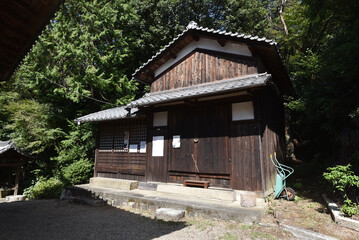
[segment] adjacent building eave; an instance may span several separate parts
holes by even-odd
[[[127,109],[126,107],[122,106],[121,107],[117,107],[100,111],[83,116],[76,119],[74,121],[79,124],[89,122],[96,122],[103,121],[120,119],[131,118],[137,117],[141,115],[141,113],[137,108]]]
[[[16,146],[12,141],[0,141],[0,154],[2,154],[12,149],[16,151],[18,153],[24,156],[29,157],[27,154],[19,150]]]

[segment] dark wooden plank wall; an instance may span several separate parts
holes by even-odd
[[[96,150],[95,176],[114,177],[118,178],[122,178],[134,180],[145,180],[145,169],[146,163],[147,153],[129,153],[128,151],[124,151],[114,150],[112,146],[112,149],[104,151],[100,149]],[[122,134],[124,129],[130,131],[130,144],[131,142],[131,131],[144,125],[146,120],[142,119],[132,119],[130,120],[122,120],[110,121],[102,122],[99,127],[99,132],[98,137],[100,138],[103,136],[117,138]]]
[[[171,156],[169,162],[169,169],[172,171],[195,172],[196,171],[194,162],[192,156],[196,159],[199,172],[213,174],[229,174],[230,172],[228,148],[228,120],[227,116],[228,112],[228,104],[223,105],[211,105],[196,107],[183,107],[170,112],[170,117],[171,137],[174,135],[181,135],[181,147],[177,149],[171,148]],[[196,138],[197,143],[193,142]]]
[[[237,55],[221,53],[201,49],[197,49],[174,66],[158,77],[151,85],[151,92],[155,92],[164,90],[168,90],[177,88],[184,87],[225,79],[257,73],[257,64],[255,58]]]
[[[168,182],[168,150],[169,146],[168,133],[168,127],[153,127],[153,121],[152,123],[153,115],[149,114],[150,118],[148,128],[148,132],[149,132],[147,140],[148,140],[148,154],[146,172],[146,181],[163,182]],[[152,157],[152,136],[164,136],[164,153],[163,157]]]
[[[260,158],[260,148],[259,125],[257,122],[234,121],[231,126],[231,145],[232,167],[232,182],[231,187],[234,189],[252,191],[262,191],[261,167]]]
[[[280,161],[283,161],[285,156],[284,151],[285,147],[284,130],[284,113],[283,102],[281,98],[276,94],[275,89],[268,87],[256,92],[260,117],[261,137],[262,160],[263,178],[263,192],[267,191],[275,187],[275,179],[276,175],[274,166],[270,160],[270,155],[277,151],[277,156]]]
[[[194,106],[186,105],[178,106],[169,110],[169,121],[170,135],[169,144],[170,153],[169,160],[169,181],[181,183],[185,180],[204,180],[209,181],[211,186],[230,187],[230,176],[231,170],[229,155],[229,109],[230,111],[229,103],[222,103],[210,102],[212,103],[198,104]],[[173,135],[181,135],[181,146],[177,149],[172,148],[171,142]],[[193,158],[196,160],[199,172],[197,172],[194,164]],[[197,139],[197,144],[193,141]]]

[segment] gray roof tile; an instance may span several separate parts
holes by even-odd
[[[249,39],[253,41],[263,42],[263,41],[269,44],[270,45],[277,45],[276,41],[272,39],[260,38],[257,36],[246,35],[242,34],[223,31],[218,30],[199,27],[195,22],[191,21],[188,25],[184,31],[175,38],[168,44],[166,45],[151,58],[145,63],[138,68],[137,67],[136,71],[131,75],[134,76],[142,69],[148,64],[154,60],[157,56],[163,52],[171,45],[182,36],[187,32],[191,30],[197,30],[195,31],[214,33],[221,35],[230,35],[234,37],[245,39]]]
[[[126,106],[130,108],[135,107],[145,106],[168,102],[176,101],[185,99],[189,98],[222,93],[235,91],[260,86],[264,86],[268,82],[272,75],[265,73],[262,74],[258,74],[217,81],[214,82],[201,84],[188,87],[181,88],[150,93],[145,94],[142,98],[133,101]]]
[[[29,156],[28,155],[20,151],[12,141],[0,141],[0,154],[1,154],[11,149],[13,149],[19,153],[25,156]]]
[[[120,119],[127,118],[138,116],[139,113],[137,108],[132,108],[129,113],[125,108],[125,107],[121,106],[123,107],[117,107],[89,114],[78,118],[74,120],[75,122],[79,123],[92,122],[110,120]]]

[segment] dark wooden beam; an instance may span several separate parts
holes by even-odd
[[[217,42],[223,47],[224,47],[226,43],[224,39],[218,39]]]
[[[1,26],[2,28],[3,36],[1,37],[5,37],[9,38],[9,34],[14,35],[12,39],[13,40],[16,42],[17,42],[22,39],[30,36],[29,31],[22,28],[16,27],[11,26],[11,24],[9,24],[5,21],[2,20],[3,22]],[[0,14],[1,16],[1,11]]]
[[[198,101],[197,99],[191,100],[187,99],[189,100],[184,100],[184,103],[191,106],[196,106]]]
[[[147,69],[145,69],[144,73],[146,73],[144,74],[152,80],[153,78],[154,80],[154,72]]]
[[[177,55],[171,51],[168,52],[170,53],[168,53],[171,58],[176,59],[177,57]]]
[[[253,57],[256,57],[258,54],[256,49],[254,49],[256,48],[252,46],[248,46],[249,49]]]
[[[31,19],[25,17],[20,15],[20,16],[11,9],[8,8],[8,9],[0,9],[0,13],[3,17],[7,19],[7,23],[8,22],[11,24],[15,24],[20,25],[23,29],[24,27],[24,31],[27,31],[28,25]]]
[[[8,56],[6,57],[12,59],[16,56],[17,52],[9,48],[3,48],[0,50],[0,54],[4,56]]]
[[[199,41],[199,37],[200,38],[198,34],[192,33],[191,36],[193,40],[198,41]]]
[[[9,40],[8,36],[4,36],[0,38],[0,45],[6,47],[4,48],[9,48],[13,50],[16,50],[18,47],[18,40],[17,42],[14,38],[10,39]],[[14,40],[16,41],[11,41]]]
[[[12,2],[14,3],[12,4],[16,5],[16,8],[20,9],[28,14],[35,15],[38,13],[36,12],[32,9],[31,5],[29,5],[26,1],[22,0],[17,0]]]

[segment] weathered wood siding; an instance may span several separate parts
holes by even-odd
[[[262,191],[261,175],[260,154],[260,148],[259,127],[257,123],[249,123],[233,122],[232,125],[231,139],[232,159],[232,189],[255,191]]]
[[[123,142],[124,131],[129,131],[129,144],[131,144],[131,135],[137,139],[139,134],[145,134],[145,138],[144,141],[146,141],[146,131],[143,133],[143,129],[146,129],[146,123],[144,119],[133,119],[129,120],[122,120],[102,122],[99,127],[98,141],[96,153],[95,166],[95,176],[122,178],[136,180],[144,180],[145,174],[145,169],[147,153],[129,153],[128,148],[123,150],[121,145]]]
[[[284,151],[285,147],[284,128],[284,111],[283,102],[281,98],[275,92],[275,90],[269,87],[263,89],[256,92],[256,96],[258,100],[258,105],[260,122],[261,134],[262,165],[263,188],[264,192],[271,189],[275,187],[275,179],[276,175],[275,168],[272,163],[270,159],[270,155],[277,151],[277,156],[280,161],[283,161],[285,157],[285,153]]]
[[[151,85],[151,92],[154,92],[190,86],[225,79],[257,73],[257,63],[255,58],[217,52],[206,50],[197,49],[182,60],[176,65],[170,68],[158,77]]]
[[[228,104],[224,105],[215,103],[206,105],[200,104],[195,106],[183,105],[168,109],[169,125],[168,152],[168,181],[181,183],[185,180],[189,179],[206,180],[213,186],[230,187],[230,167],[228,149],[229,149],[228,126]],[[181,144],[180,148],[172,148],[172,140],[174,135],[180,135],[181,140]]]
[[[147,139],[149,144],[148,145],[148,153],[146,173],[146,181],[163,182],[167,182],[168,178],[168,150],[169,146],[168,133],[168,126],[162,127],[153,127],[153,114],[149,112],[148,123],[148,135]],[[153,136],[164,136],[164,153],[162,157],[152,157],[152,140]]]

